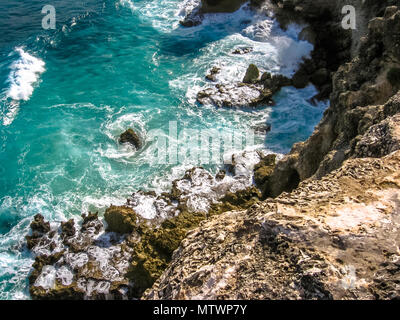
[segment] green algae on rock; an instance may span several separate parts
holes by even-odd
[[[108,225],[108,229],[109,231],[121,233],[121,234],[130,233],[137,228],[137,216],[133,209],[125,206],[110,206],[106,211],[104,216],[106,221]]]
[[[33,299],[105,299],[138,298],[157,280],[168,266],[176,250],[187,235],[204,221],[228,210],[239,210],[248,208],[259,201],[260,193],[254,186],[246,187],[248,182],[251,186],[252,166],[249,159],[255,162],[262,158],[262,153],[254,151],[250,154],[236,155],[234,165],[241,168],[238,178],[244,186],[238,187],[235,183],[236,176],[222,171],[214,176],[201,167],[195,167],[186,171],[183,177],[174,181],[171,191],[158,195],[153,192],[136,191],[127,201],[126,205],[120,206],[111,205],[106,211],[104,217],[107,227],[107,231],[96,213],[83,214],[80,222],[71,219],[49,229],[46,221],[39,215],[32,224],[32,228],[41,230],[31,243],[31,249],[36,257],[30,279],[30,291]],[[163,207],[165,215],[146,218],[137,212],[137,205],[148,196]],[[199,201],[199,196],[209,204],[196,207],[191,202]],[[193,195],[194,190],[201,186],[209,191]],[[248,165],[248,177],[242,175]],[[229,191],[232,183],[236,192]]]
[[[259,70],[255,64],[250,64],[243,79],[243,83],[253,83],[257,82],[258,78],[259,78],[260,74]]]
[[[276,156],[275,154],[271,154],[262,158],[260,162],[254,166],[254,178],[256,186],[260,189],[262,193],[262,197],[266,197],[268,192],[267,188],[268,184],[268,180],[271,175],[272,174],[275,167],[276,161]]]

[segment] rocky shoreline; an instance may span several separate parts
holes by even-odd
[[[309,26],[302,34],[316,44],[311,59],[304,62],[292,79],[269,74],[259,75],[251,65],[243,81],[228,88],[215,87],[197,98],[224,107],[237,106],[239,102],[226,100],[222,94],[241,87],[247,104],[272,103],[272,96],[284,85],[304,86],[311,82],[320,90],[315,100],[330,99],[330,105],[313,134],[307,141],[294,145],[292,151],[278,162],[274,156],[255,153],[238,155],[232,165],[214,176],[201,168],[190,169],[183,178],[175,181],[170,192],[160,195],[142,192],[135,192],[123,207],[110,206],[105,213],[105,224],[93,213],[83,216],[79,222],[72,220],[58,224],[49,224],[38,214],[31,225],[32,232],[27,237],[28,247],[36,256],[29,282],[32,299],[297,299],[392,299],[400,297],[400,220],[400,90],[400,8],[394,5],[396,1],[327,1],[273,0],[275,15],[283,27],[290,22],[306,22]],[[216,12],[235,10],[246,1],[219,1],[203,0],[204,6],[190,14],[183,24],[189,27],[201,22],[202,15],[212,10]],[[353,3],[360,15],[356,32],[340,28],[342,5]],[[149,197],[153,200],[153,213],[148,220],[135,213]],[[252,1],[252,6],[259,6],[262,1]],[[253,187],[253,178],[258,188]]]
[[[185,237],[186,233],[198,226],[202,221],[226,211],[246,209],[261,199],[260,191],[253,185],[253,170],[255,165],[262,163],[271,170],[275,164],[275,156],[265,155],[258,151],[233,155],[232,164],[213,176],[203,168],[196,167],[187,171],[183,178],[173,181],[171,191],[158,195],[153,192],[137,191],[129,198],[124,206],[111,206],[106,210],[103,221],[97,213],[89,213],[78,219],[71,219],[65,222],[49,224],[39,213],[31,223],[31,232],[26,238],[28,248],[35,254],[35,261],[29,278],[31,298],[36,299],[125,299],[140,298],[144,291],[156,281],[167,267],[174,251]],[[263,172],[256,172],[258,177],[262,179]]]

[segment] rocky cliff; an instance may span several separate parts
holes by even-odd
[[[264,74],[256,85],[275,94],[282,86],[313,82],[320,91],[319,99],[330,98],[330,105],[311,137],[306,141],[295,145],[290,153],[276,163],[274,155],[244,153],[233,157],[232,165],[213,176],[201,167],[188,170],[183,178],[174,181],[171,191],[160,195],[139,191],[133,194],[122,207],[111,206],[105,213],[106,224],[95,214],[84,215],[81,220],[49,224],[38,214],[31,224],[31,232],[27,237],[27,244],[36,257],[29,279],[31,296],[35,299],[89,299],[120,298],[168,299],[363,299],[369,298],[388,299],[400,297],[400,42],[400,3],[396,1],[343,1],[273,0],[275,14],[283,28],[289,22],[300,22],[308,24],[301,36],[315,43],[315,50],[292,79]],[[204,0],[201,8],[210,12],[233,11],[245,1]],[[343,4],[354,4],[357,14],[357,30],[344,30],[341,26]],[[152,218],[146,219],[140,217],[140,203],[152,201]],[[200,22],[201,11],[195,11],[185,22]],[[253,0],[252,7],[258,6],[263,1]],[[252,184],[253,177],[262,194]]]
[[[356,36],[347,32],[348,52],[351,57],[351,49],[356,46],[358,54],[353,54],[353,59],[340,65],[339,69],[334,73],[330,98],[331,103],[322,120],[311,137],[307,141],[296,145],[284,161],[280,162],[271,178],[268,193],[272,196],[277,196],[283,191],[292,189],[298,182],[313,176],[320,178],[331,171],[340,167],[344,160],[353,157],[360,157],[357,145],[369,128],[397,112],[397,108],[383,108],[382,105],[399,90],[399,83],[398,79],[400,58],[399,53],[400,21],[400,14],[395,6],[385,6],[385,1],[381,1],[379,6],[375,1],[371,6],[367,3],[358,7],[361,18],[358,22],[360,30],[366,29],[366,34],[359,38],[360,31],[356,31]],[[312,13],[302,15],[309,21],[317,20],[315,10],[316,2],[300,1],[282,1],[282,3],[293,3],[294,10]],[[335,17],[339,15],[324,13],[324,3],[328,12],[341,12],[340,5],[343,1],[337,1],[338,6],[334,5],[335,1],[319,1],[321,12],[328,16]],[[346,42],[346,33],[341,32],[340,40],[331,40],[332,44]],[[373,11],[376,16],[363,25],[365,16],[374,16]],[[371,153],[364,156],[383,156],[383,153]],[[305,3],[304,7],[294,6],[301,3]],[[338,19],[334,17],[334,25],[338,23]],[[329,55],[335,55],[336,51],[332,51]],[[318,43],[321,47],[324,41]]]
[[[400,193],[400,55],[400,7],[398,1],[329,1],[275,0],[277,16],[283,25],[289,21],[303,20],[309,24],[316,43],[313,59],[333,73],[330,91],[330,105],[311,137],[306,141],[295,145],[290,153],[277,163],[275,169],[264,177],[262,188],[266,199],[247,210],[228,212],[205,221],[196,229],[190,232],[174,253],[169,267],[152,287],[144,295],[145,299],[369,299],[392,299],[400,297],[400,239],[399,235]],[[340,25],[342,17],[341,10],[344,4],[354,4],[357,14],[357,30],[343,30]]]

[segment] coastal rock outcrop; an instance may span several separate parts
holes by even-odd
[[[360,156],[359,146],[357,145],[361,139],[363,144],[370,139],[371,132],[367,132],[370,127],[376,125],[399,112],[399,102],[398,83],[390,82],[388,76],[388,71],[400,66],[399,54],[397,50],[400,44],[397,30],[392,27],[400,22],[400,10],[394,6],[386,8],[382,17],[374,18],[368,22],[368,33],[360,41],[359,53],[348,63],[342,65],[333,76],[333,91],[330,97],[330,106],[326,111],[322,120],[310,138],[306,141],[295,145],[292,150],[277,166],[270,180],[270,196],[277,196],[283,191],[289,191],[296,187],[295,180],[299,182],[310,177],[320,178],[339,167],[347,159]],[[380,137],[381,143],[391,138]],[[366,134],[369,138],[363,137]],[[382,122],[381,126],[386,126]],[[294,181],[291,177],[295,177]]]
[[[145,292],[143,299],[375,299],[395,299],[400,297],[399,277],[400,255],[398,248],[400,225],[400,150],[378,160],[373,158],[347,160],[341,168],[319,180],[310,179],[301,183],[299,187],[291,193],[284,193],[277,198],[256,203],[246,211],[231,211],[202,222],[199,227],[191,231],[173,255],[170,265],[153,287]]]
[[[197,167],[187,170],[183,177],[174,181],[170,191],[159,195],[154,192],[135,191],[123,206],[111,206],[107,208],[104,217],[107,227],[103,224],[97,213],[90,213],[79,219],[73,219],[50,225],[42,215],[36,215],[31,224],[31,234],[26,237],[28,248],[35,254],[35,261],[29,278],[31,298],[36,299],[123,299],[140,298],[144,291],[151,286],[159,278],[170,262],[172,254],[178,247],[188,232],[198,226],[201,221],[228,210],[237,210],[247,208],[259,201],[261,194],[252,184],[253,176],[253,167],[265,156],[259,152],[246,152],[233,156],[233,163],[230,167],[234,174],[220,171],[215,177],[203,168]]]
[[[308,80],[322,87],[329,85],[318,98],[330,97],[330,106],[326,111],[322,120],[308,140],[294,145],[291,152],[265,172],[256,166],[256,176],[267,200],[256,203],[247,211],[233,210],[211,218],[189,233],[174,254],[168,268],[152,287],[144,293],[143,299],[400,299],[399,276],[399,252],[400,164],[399,133],[400,95],[398,79],[400,38],[399,34],[400,10],[395,1],[319,1],[275,0],[277,16],[282,24],[302,20],[309,23],[315,35],[316,47],[312,55],[312,62],[307,62],[300,68],[297,86],[302,86]],[[358,28],[354,31],[345,30],[340,26],[342,6],[354,3],[357,10]]]
[[[186,16],[180,23],[183,27],[192,27],[201,24],[204,18],[204,14],[211,13],[230,13],[236,11],[243,5],[248,1],[252,8],[257,8],[262,4],[264,0],[205,0],[201,0],[198,7],[196,7],[189,13]]]
[[[133,129],[129,128],[129,129],[122,133],[119,138],[119,143],[124,144],[124,143],[128,143],[135,147],[136,149],[140,149],[142,145],[140,138],[136,132]]]
[[[274,105],[273,95],[277,93],[283,87],[292,85],[293,81],[285,76],[278,74],[273,75],[269,72],[265,72],[260,76],[260,72],[256,65],[250,64],[245,74],[242,82],[227,84],[216,83],[214,87],[207,88],[198,92],[196,101],[202,105],[213,105],[219,107],[256,107],[262,105]]]
[[[115,232],[122,234],[130,233],[134,231],[137,227],[137,218],[136,214],[133,209],[125,206],[110,206],[106,211],[104,217],[107,223],[108,227],[108,231]]]
[[[202,168],[197,167],[187,171],[184,177],[173,182],[171,191],[160,195],[139,191],[134,193],[123,207],[109,207],[106,219],[109,229],[119,232],[107,232],[97,214],[90,213],[79,221],[71,220],[58,224],[48,224],[41,215],[35,216],[26,242],[36,257],[29,280],[31,296],[35,299],[96,299],[115,298],[172,299],[400,299],[400,293],[400,219],[400,10],[395,1],[327,1],[273,0],[280,23],[303,20],[310,25],[315,37],[315,48],[310,61],[305,61],[294,80],[265,72],[256,83],[235,85],[231,88],[219,84],[199,97],[221,106],[232,104],[232,89],[253,90],[255,100],[251,99],[245,103],[255,103],[264,90],[268,99],[283,86],[295,83],[299,88],[310,81],[320,88],[318,99],[330,97],[330,106],[308,141],[295,144],[290,153],[277,162],[276,156],[247,152],[232,156],[232,164],[214,176]],[[353,3],[359,11],[358,29],[354,31],[344,30],[340,27],[342,5]],[[253,179],[262,193],[252,185]]]
[[[256,65],[252,64],[250,64],[247,70],[242,82],[245,83],[253,83],[257,82],[260,76],[260,75],[259,71]]]

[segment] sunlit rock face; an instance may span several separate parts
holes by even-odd
[[[321,37],[326,40],[329,33],[331,45],[325,46],[317,30],[316,47],[312,57],[317,66],[331,71],[330,105],[321,122],[307,141],[294,145],[291,152],[280,160],[265,180],[264,193],[267,199],[254,205],[248,210],[233,210],[204,222],[187,236],[173,256],[172,263],[153,287],[145,292],[144,299],[398,299],[400,295],[399,279],[400,257],[398,236],[400,225],[400,125],[399,121],[400,103],[400,83],[399,34],[400,10],[395,1],[352,1],[359,13],[360,29],[355,32],[340,32],[340,11],[343,1],[276,1],[281,22],[296,21],[296,16],[309,22],[314,29],[331,22],[334,28]],[[326,48],[342,48],[329,55]]]
[[[189,233],[173,256],[172,263],[152,288],[145,293],[144,299],[375,299],[388,299],[399,298],[398,273],[400,266],[400,255],[398,245],[398,234],[400,230],[400,150],[382,158],[355,159],[346,161],[341,168],[319,180],[306,180],[294,191],[255,205],[246,211],[231,211],[215,217]]]

